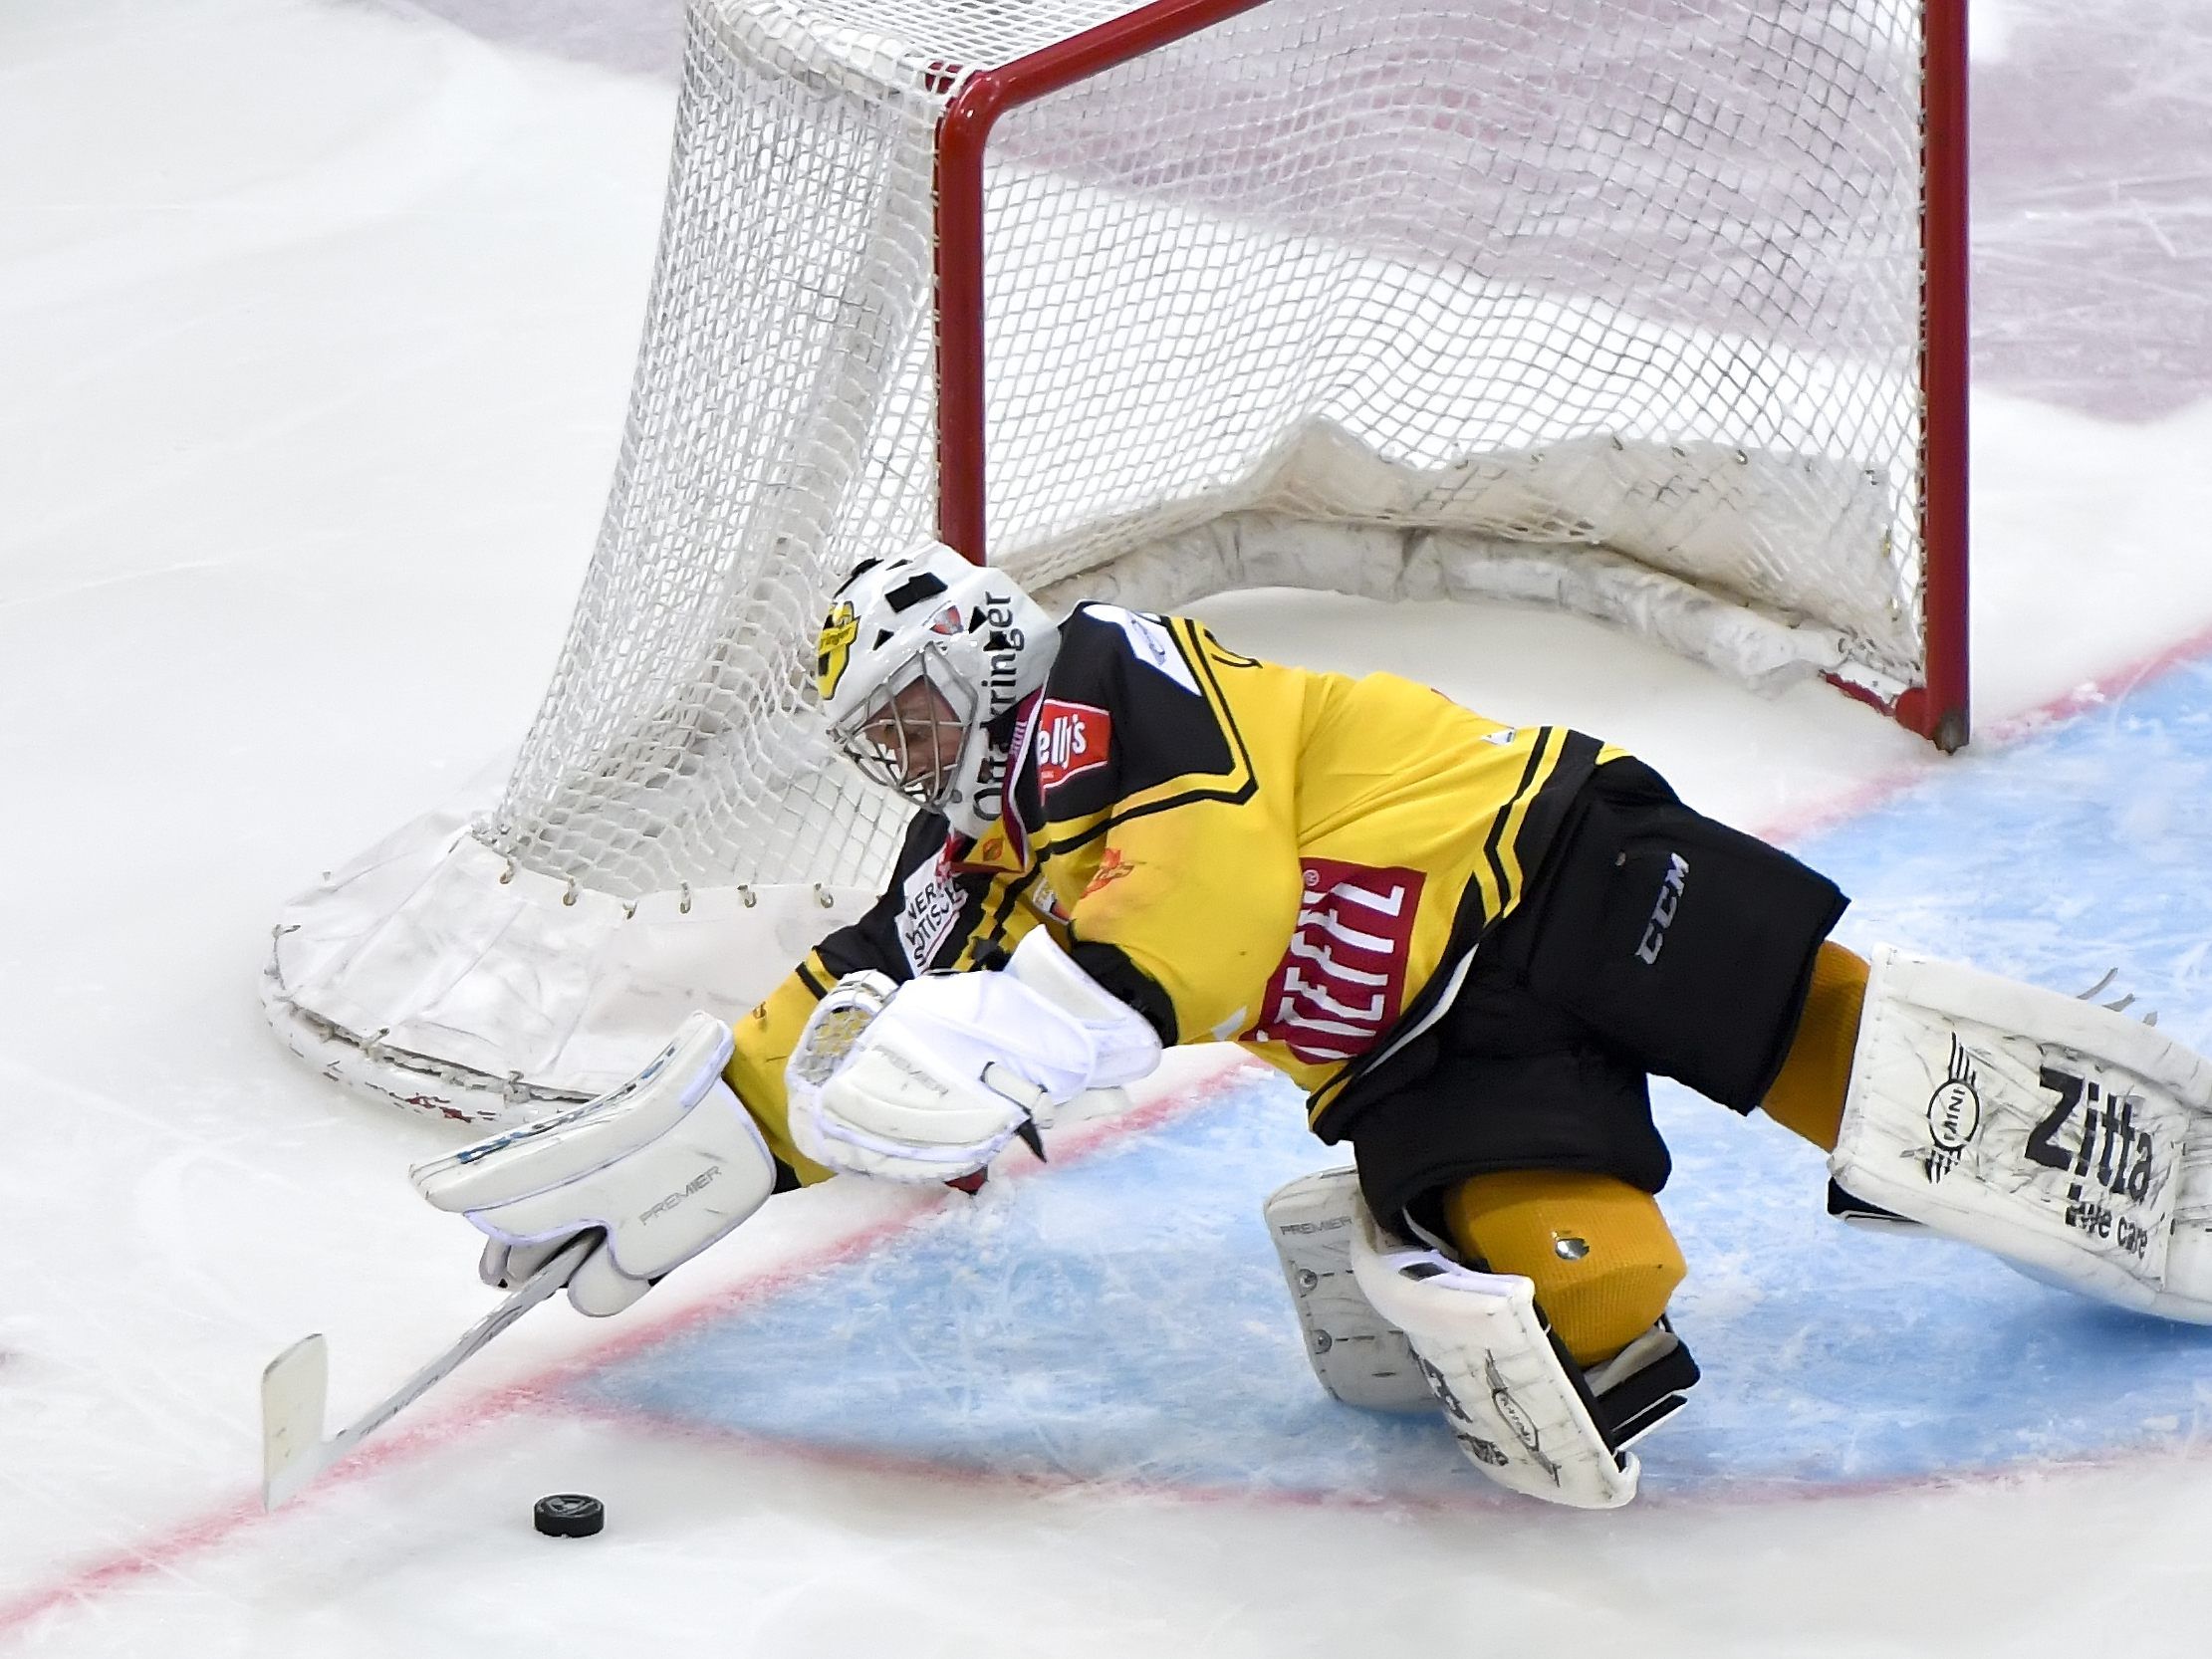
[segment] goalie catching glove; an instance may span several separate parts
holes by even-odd
[[[807,1157],[835,1169],[905,1182],[944,1182],[982,1169],[1018,1134],[1032,1140],[1058,1108],[1090,1088],[1119,1085],[1149,1074],[1162,1049],[1150,1024],[1093,980],[1040,928],[1024,936],[1005,970],[929,975],[898,985],[873,972],[849,975],[835,986],[809,1020],[787,1069],[792,1140]]]
[[[597,1233],[600,1241],[566,1281],[570,1300],[580,1312],[607,1316],[627,1307],[670,1271],[718,1241],[755,1213],[776,1188],[778,1167],[756,1125],[719,1073],[733,1050],[730,1030],[708,1014],[690,1015],[671,1043],[639,1075],[600,1098],[417,1166],[410,1173],[418,1190],[436,1208],[462,1214],[489,1237],[479,1268],[485,1284],[511,1290],[581,1235]]]

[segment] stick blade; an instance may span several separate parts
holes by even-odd
[[[318,1332],[295,1343],[268,1364],[262,1378],[262,1416],[264,1467],[263,1498],[265,1511],[277,1508],[299,1492],[322,1470],[321,1450],[328,1381],[328,1352],[326,1339]]]

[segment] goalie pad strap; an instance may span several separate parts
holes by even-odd
[[[1832,1175],[1851,1198],[1999,1255],[2028,1273],[2109,1302],[2171,1317],[2212,1323],[2212,1065],[2146,1026],[2094,1004],[1886,948],[1876,951]]]

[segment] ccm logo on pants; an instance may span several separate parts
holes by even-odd
[[[1665,941],[1665,931],[1675,916],[1686,882],[1689,864],[1679,853],[1669,853],[1669,864],[1650,918],[1635,954],[1646,964],[1655,965]]]

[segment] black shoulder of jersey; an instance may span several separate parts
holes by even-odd
[[[1028,761],[1042,789],[1046,816],[1060,841],[1066,826],[1099,826],[1129,805],[1172,784],[1173,797],[1211,788],[1241,789],[1250,772],[1203,646],[1203,631],[1195,622],[1092,603],[1078,606],[1062,625],[1062,642],[1044,688]]]

